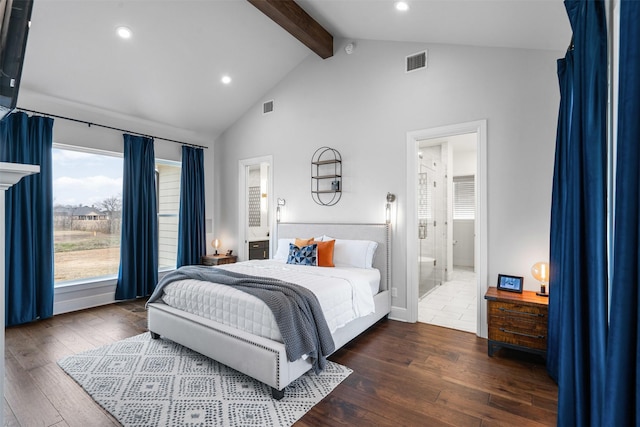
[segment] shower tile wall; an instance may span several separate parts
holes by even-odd
[[[447,203],[446,175],[447,171],[446,144],[421,148],[422,156],[418,187],[419,191],[418,211],[419,225],[426,228],[426,237],[419,240],[420,260],[420,273],[419,288],[421,297],[440,285],[444,281],[446,270],[446,247],[447,237],[446,233]]]

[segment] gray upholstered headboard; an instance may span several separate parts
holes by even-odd
[[[379,269],[381,277],[380,290],[389,290],[390,286],[390,239],[389,226],[386,224],[313,223],[278,223],[277,238],[307,238],[313,236],[319,236],[326,235],[340,239],[369,240],[377,242],[378,246],[375,253],[373,261],[373,267]]]

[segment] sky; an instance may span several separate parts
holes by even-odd
[[[80,205],[91,206],[95,203],[99,208],[100,202],[111,196],[117,196],[121,198],[122,192],[122,167],[123,161],[122,157],[118,157],[53,148],[53,187],[54,205]]]

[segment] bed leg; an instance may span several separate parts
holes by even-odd
[[[149,330],[152,339],[158,339],[160,338],[160,334],[150,331]]]
[[[273,399],[277,400],[281,400],[284,396],[285,393],[284,390],[277,390],[277,389],[272,387],[271,390]]]

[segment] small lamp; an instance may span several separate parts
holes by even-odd
[[[391,221],[391,203],[395,202],[396,198],[395,194],[388,192],[386,196],[385,215],[385,220],[388,225]]]
[[[276,216],[276,221],[279,223],[281,220],[282,213],[282,209],[285,205],[286,203],[285,199],[279,198],[277,199]]]
[[[215,249],[215,251],[214,255],[218,255],[218,253],[219,243],[220,243],[218,239],[216,239],[212,241],[212,245]]]
[[[535,293],[539,296],[549,297],[549,294],[547,290],[547,286],[549,281],[549,263],[540,261],[534,264],[531,270],[532,275],[535,279],[539,281],[540,285],[540,292]]]

